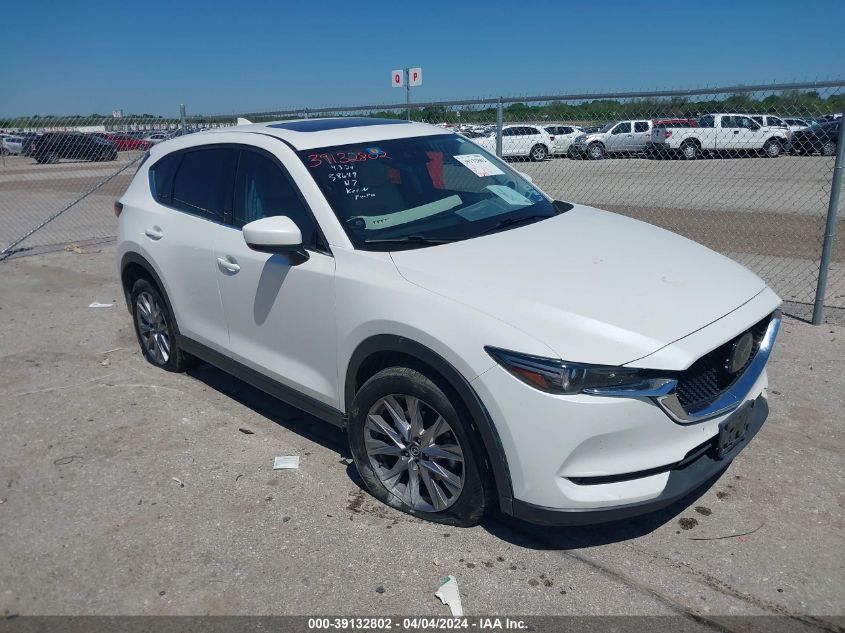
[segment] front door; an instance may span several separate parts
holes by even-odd
[[[297,391],[338,409],[335,304],[335,260],[322,245],[314,220],[278,159],[267,151],[243,147],[238,162],[230,227],[217,239],[215,251],[219,287],[229,331],[229,355],[235,360]],[[300,229],[309,257],[305,262],[292,261],[287,255],[257,252],[246,246],[241,229],[244,224],[261,218],[276,215],[289,216]]]
[[[621,152],[630,151],[627,149],[631,146],[632,140],[632,121],[624,121],[617,124],[611,131],[607,138],[606,145],[607,152]]]

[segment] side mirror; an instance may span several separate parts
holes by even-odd
[[[306,261],[309,256],[302,243],[302,238],[300,230],[294,222],[287,216],[271,216],[251,222],[243,226],[242,230],[244,239],[248,247],[253,250],[266,253],[281,254],[286,254],[290,256],[293,265]]]
[[[534,184],[533,178],[528,174],[524,172],[520,171],[516,172],[523,178],[529,182],[529,183]]]

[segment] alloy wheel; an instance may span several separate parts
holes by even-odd
[[[364,445],[372,467],[386,489],[414,510],[428,512],[441,512],[457,501],[463,489],[465,477],[464,454],[457,435],[443,416],[429,404],[414,396],[397,394],[383,397],[370,408],[364,427]]]
[[[150,292],[143,291],[136,297],[136,322],[141,343],[145,353],[152,361],[159,365],[166,365],[170,357],[170,348],[171,336],[164,309]]]

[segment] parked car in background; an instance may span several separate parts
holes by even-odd
[[[798,118],[783,118],[783,120],[787,125],[791,133],[792,132],[811,126],[811,120],[809,120]]]
[[[507,125],[502,128],[502,157],[526,157],[533,161],[543,161],[551,154],[555,139],[542,127],[530,125]],[[487,150],[495,153],[496,147],[496,132],[489,136],[472,139],[473,142]]]
[[[764,127],[777,127],[789,130],[789,126],[782,118],[772,115],[767,115],[749,114],[750,117],[759,124]]]
[[[4,135],[2,141],[2,153],[9,155],[19,155],[22,153],[23,149],[24,138],[19,136],[11,135]]]
[[[566,155],[573,141],[579,136],[583,134],[583,130],[578,126],[566,125],[554,125],[544,128],[554,139],[552,149],[552,154],[559,155]]]
[[[150,141],[144,140],[134,137],[127,133],[106,133],[105,139],[112,142],[116,145],[118,151],[146,151],[154,144]]]
[[[648,153],[656,156],[667,157],[678,155],[689,160],[698,158],[702,153],[733,152],[762,152],[768,157],[778,157],[788,144],[788,130],[784,127],[773,127],[763,126],[747,115],[728,113],[706,115],[698,119],[698,126],[694,128],[671,128],[657,127],[653,130],[647,148]]]
[[[697,119],[691,118],[669,118],[665,119],[656,119],[652,121],[654,126],[665,127],[676,127],[681,128],[698,127]]]
[[[147,141],[152,145],[159,143],[169,138],[169,134],[165,132],[154,132],[145,136],[143,140]]]
[[[573,157],[585,157],[596,160],[604,158],[609,154],[631,154],[644,151],[651,137],[651,131],[654,127],[652,120],[628,120],[609,123],[598,132],[579,136],[570,147],[569,154]]]
[[[582,524],[625,519],[667,506],[719,478],[762,427],[769,412],[766,368],[781,321],[780,299],[758,276],[726,257],[676,234],[625,216],[550,198],[508,164],[467,139],[434,126],[389,119],[350,117],[271,122],[206,132],[155,146],[115,206],[118,223],[117,270],[142,356],[156,369],[181,373],[201,359],[323,420],[343,428],[363,487],[388,506],[427,520],[469,527],[497,508],[520,519],[548,524]],[[185,400],[165,394],[161,403],[178,411]],[[751,495],[763,485],[749,480],[742,486]]]
[[[843,115],[840,113],[836,113],[834,114],[829,114],[816,117],[815,122],[821,123],[834,121],[840,119]]]
[[[790,151],[795,154],[806,155],[818,153],[824,156],[832,156],[836,154],[841,119],[832,121],[818,122],[813,124],[804,129],[796,131],[792,134],[790,141]]]
[[[92,134],[60,132],[50,132],[43,135],[32,144],[31,153],[38,163],[56,163],[60,159],[69,159],[99,161],[112,160],[117,159],[117,149],[114,143]]]

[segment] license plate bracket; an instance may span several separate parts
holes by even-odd
[[[752,401],[744,405],[719,424],[719,429],[717,449],[717,457],[722,458],[740,443],[746,436],[751,423],[753,414],[754,402]]]

